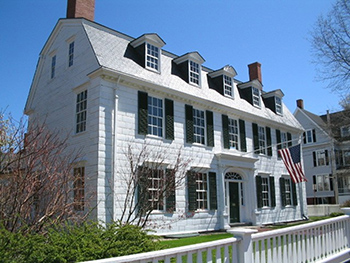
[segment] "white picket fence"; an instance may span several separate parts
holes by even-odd
[[[190,263],[195,262],[200,263],[204,262],[227,263],[282,263],[286,262],[291,263],[330,262],[342,262],[346,260],[350,260],[350,217],[346,215],[334,218],[282,229],[267,231],[258,233],[256,229],[249,229],[245,228],[228,230],[234,237],[217,241],[209,242],[176,248],[106,259],[84,262],[87,263],[149,263],[171,263],[169,262],[181,263],[185,262]]]

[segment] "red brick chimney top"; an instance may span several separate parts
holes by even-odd
[[[261,65],[259,62],[258,62],[256,62],[248,65],[249,71],[249,75],[250,81],[257,79],[262,83]]]
[[[297,106],[298,108],[303,109],[304,109],[304,104],[303,99],[298,99],[297,101],[296,99]]]
[[[95,0],[68,0],[67,3],[67,18],[85,18],[89,20],[94,21]]]

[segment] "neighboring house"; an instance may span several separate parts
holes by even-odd
[[[79,208],[87,212],[89,207],[94,207],[93,218],[107,222],[120,218],[125,190],[120,169],[129,165],[124,158],[128,145],[138,148],[145,144],[166,150],[169,155],[163,165],[164,170],[172,167],[177,152],[181,147],[183,159],[191,160],[188,170],[197,173],[196,182],[185,180],[183,186],[174,193],[175,206],[169,211],[166,200],[150,217],[151,221],[168,224],[169,228],[157,229],[158,233],[203,231],[225,229],[236,223],[251,223],[257,225],[299,220],[306,214],[305,187],[300,187],[292,182],[277,152],[281,148],[297,143],[304,130],[283,102],[283,93],[280,89],[267,92],[263,90],[260,63],[249,64],[250,81],[242,82],[235,79],[236,72],[232,65],[213,70],[203,65],[205,59],[197,52],[190,52],[179,56],[164,50],[165,42],[156,34],[147,34],[134,38],[91,21],[93,17],[93,9],[83,16],[91,19],[73,18],[78,15],[68,13],[68,19],[60,19],[43,47],[25,108],[25,112],[29,117],[29,123],[44,120],[50,129],[58,129],[65,133],[70,133],[69,144],[74,148],[81,149],[84,157],[77,165],[73,172],[80,176],[79,199],[93,192],[97,197]],[[154,173],[154,177],[148,179],[156,182],[165,173]],[[150,190],[150,195],[158,190],[156,185]]]
[[[308,204],[333,204],[337,203],[341,204],[350,199],[350,119],[350,110],[345,110],[332,113],[327,112],[325,115],[316,115],[304,109],[304,104],[303,100],[297,100],[297,108],[293,114],[305,129],[303,137],[302,151],[304,162],[304,166],[305,174],[309,182],[306,186]]]

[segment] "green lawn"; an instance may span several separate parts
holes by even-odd
[[[191,237],[175,239],[162,239],[161,242],[162,246],[164,246],[164,248],[172,248],[189,245],[195,244],[212,241],[233,237],[233,235],[228,233],[217,233],[213,234],[208,234]]]

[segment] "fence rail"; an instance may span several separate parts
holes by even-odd
[[[350,259],[350,250],[349,246],[350,234],[350,217],[346,215],[339,217],[282,229],[257,233],[257,231],[252,229],[234,229],[229,231],[234,237],[226,239],[170,249],[113,258],[84,262],[87,263],[119,263],[123,262],[136,263],[171,263],[169,262],[180,263],[185,262],[190,263],[195,262],[200,263],[205,262],[228,263],[258,263],[283,262],[294,263],[329,262],[342,262],[347,259]]]

